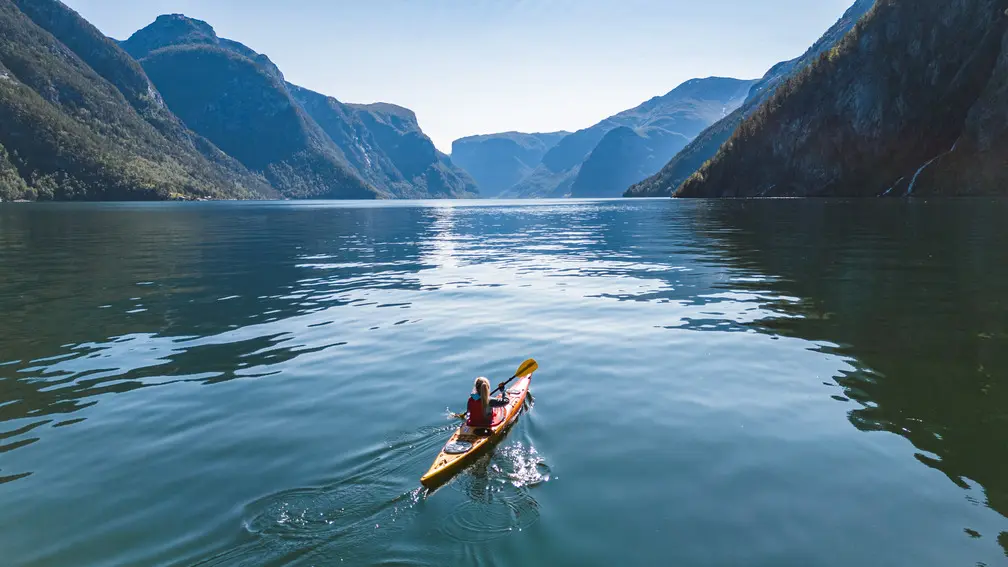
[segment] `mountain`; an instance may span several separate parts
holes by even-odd
[[[651,131],[646,130],[639,132],[621,125],[606,134],[581,166],[577,176],[571,186],[571,197],[584,198],[613,197],[618,196],[621,189],[656,172],[668,158],[684,147],[691,139],[677,132]]]
[[[800,57],[776,64],[752,88],[744,104],[733,112],[707,129],[677,154],[655,175],[630,187],[624,195],[630,197],[647,197],[668,196],[692,174],[715,155],[719,149],[735,131],[745,118],[749,116],[774,93],[781,83],[816,60],[821,54],[835,46],[874,5],[875,0],[857,0],[829,30]]]
[[[160,91],[168,107],[190,128],[205,137],[253,171],[261,172],[284,196],[292,198],[373,198],[387,196],[365,181],[352,169],[333,142],[291,96],[278,69],[267,59],[232,41],[221,41],[207,23],[176,14],[159,16],[155,22],[132,35],[122,46],[137,60]]]
[[[403,176],[432,196],[474,196],[479,192],[476,184],[468,173],[455,166],[449,157],[436,149],[432,141],[421,131],[414,111],[389,103],[349,104],[372,134],[379,147],[389,158]]]
[[[653,98],[634,108],[612,116],[591,127],[578,131],[563,138],[543,156],[540,164],[524,179],[504,192],[503,197],[560,197],[568,195],[618,196],[626,186],[610,185],[611,181],[632,177],[653,164],[654,171],[678,149],[708,126],[735,108],[743,102],[753,82],[727,78],[712,77],[687,81],[663,96]],[[593,152],[607,134],[620,127],[627,128],[641,138],[628,144],[629,139],[623,132],[608,142],[596,156]],[[642,149],[645,153],[639,156],[634,154],[629,161],[621,159],[632,148]],[[591,158],[589,172],[579,180],[582,163]]]
[[[673,100],[659,100],[653,109],[645,109],[639,126],[613,130],[605,135],[584,163],[571,187],[572,197],[616,197],[621,195],[628,186],[658,172],[663,165],[709,125],[742,104],[753,85],[753,81],[741,81],[734,79],[708,78],[689,81],[665,97]]]
[[[62,3],[52,0],[0,0],[0,199],[164,199],[172,197],[248,198],[274,195],[270,186],[203,138],[187,129],[167,108],[140,66],[113,42]]]
[[[506,133],[472,136],[453,141],[451,157],[454,162],[471,174],[479,187],[481,195],[485,197],[496,197],[531,173],[546,153],[570,132],[534,133],[505,132]]]
[[[331,97],[286,82],[279,68],[267,57],[235,41],[219,37],[208,23],[177,14],[163,16],[122,43],[126,50],[140,61],[154,82],[160,86],[168,106],[193,129],[207,137],[251,169],[260,172],[289,197],[354,198],[392,197],[397,198],[464,197],[476,195],[477,189],[471,178],[438,151],[420,128],[412,111],[391,105],[349,105]]]
[[[756,113],[748,117],[715,157],[677,189],[677,196],[831,196],[1004,194],[1008,189],[1008,172],[1004,157],[1008,152],[1008,37],[1008,3],[1003,0],[974,0],[954,2],[910,2],[903,0],[881,0],[836,47],[785,83]]]
[[[408,109],[385,103],[365,105],[343,103],[331,97],[288,83],[287,87],[296,100],[340,149],[345,158],[365,180],[396,197],[413,198],[435,197],[450,198],[473,197],[479,192],[468,173],[453,165],[448,157],[437,151],[433,143],[421,130],[414,113]]]

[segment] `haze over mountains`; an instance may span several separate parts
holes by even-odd
[[[636,107],[607,118],[592,126],[565,136],[544,154],[539,164],[523,178],[501,194],[505,197],[619,196],[629,184],[655,172],[693,137],[714,122],[729,113],[743,102],[753,81],[713,77],[688,81],[662,96],[653,98]],[[601,145],[604,138],[615,129],[623,129]],[[588,169],[585,176],[579,177],[583,165],[587,163]]]
[[[575,132],[488,134],[455,140],[450,157],[437,150],[410,110],[390,103],[352,104],[291,84],[269,58],[236,41],[217,36],[211,24],[180,15],[163,15],[122,42],[110,39],[58,0],[0,0],[0,199],[384,198],[537,197],[697,196],[979,194],[1008,192],[1006,77],[1006,0],[918,3],[907,0],[859,0],[801,57],[777,64],[757,81],[718,77],[689,80],[669,92]]]
[[[479,186],[481,195],[485,197],[493,197],[499,195],[530,174],[538,165],[547,152],[570,132],[536,133],[505,132],[507,133],[473,136],[455,140],[452,145],[452,159],[471,174]]]
[[[617,197],[629,185],[657,172],[665,163],[711,123],[734,111],[746,98],[754,81],[720,78],[707,78],[688,81],[663,97],[656,98],[638,107],[616,116],[640,117],[606,133],[582,165],[571,187],[571,197]]]

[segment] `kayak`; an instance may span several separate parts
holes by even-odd
[[[532,376],[531,372],[516,381],[507,391],[509,402],[506,406],[494,408],[494,416],[490,427],[471,427],[464,423],[452,435],[435,459],[429,470],[421,478],[421,484],[428,489],[433,489],[443,484],[455,474],[474,462],[482,454],[501,440],[512,425],[517,421],[527,396]]]

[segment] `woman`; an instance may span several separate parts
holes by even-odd
[[[490,397],[490,384],[488,379],[484,377],[478,377],[475,382],[473,390],[467,403],[467,411],[468,415],[467,424],[472,427],[491,427],[493,419],[493,408],[506,406],[509,403],[505,393],[501,398],[495,399]]]

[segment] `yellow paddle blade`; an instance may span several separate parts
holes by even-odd
[[[516,371],[514,375],[516,377],[523,377],[528,375],[534,372],[538,369],[538,363],[533,359],[528,359],[521,364]]]

